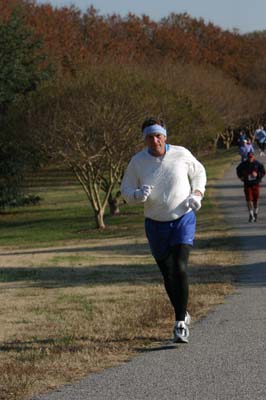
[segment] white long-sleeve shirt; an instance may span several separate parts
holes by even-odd
[[[193,190],[198,190],[204,195],[206,182],[206,174],[205,169],[201,163],[194,157],[190,151],[183,147],[179,146],[170,145],[164,156],[158,157],[152,156],[146,148],[133,156],[128,165],[123,178],[121,186],[121,191],[124,199],[130,204],[139,202],[134,198],[134,191],[144,185],[151,185],[153,188],[149,197],[144,203],[144,216],[157,221],[171,221],[180,217],[190,210],[186,205],[186,200]]]

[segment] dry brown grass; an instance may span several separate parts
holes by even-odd
[[[130,238],[96,241],[66,246],[62,248],[23,250],[12,251],[2,249],[1,266],[5,273],[2,277],[0,299],[0,400],[10,400],[28,398],[33,395],[79,379],[87,374],[127,360],[147,347],[154,346],[169,340],[171,336],[173,321],[173,312],[163,289],[161,277],[149,253],[145,238],[141,237],[137,240]],[[232,280],[234,272],[233,266],[238,263],[238,254],[233,254],[227,249],[217,251],[213,248],[193,250],[191,258],[190,275],[191,280],[189,309],[194,321],[206,314],[211,307],[224,301],[224,296],[233,292]]]

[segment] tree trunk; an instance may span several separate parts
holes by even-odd
[[[110,214],[111,216],[118,215],[120,214],[119,201],[118,201],[115,199],[113,199],[109,204]]]
[[[227,140],[226,143],[226,149],[229,150],[231,145],[231,141],[229,140]]]
[[[119,207],[121,203],[121,193],[122,192],[118,191],[115,196],[114,198],[111,193],[108,199],[108,203],[110,211],[110,215],[112,216],[121,214],[120,213],[120,209]]]
[[[99,229],[105,229],[104,216],[104,211],[105,210],[101,209],[97,212],[98,211],[95,211],[95,215],[96,227]]]
[[[213,142],[213,149],[216,151],[218,147],[218,142],[220,138],[220,133],[218,133],[215,138]]]

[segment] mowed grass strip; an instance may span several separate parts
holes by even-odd
[[[0,400],[26,399],[33,395],[79,379],[89,373],[126,361],[135,355],[152,347],[159,348],[170,340],[174,316],[162,284],[162,279],[150,254],[144,234],[142,208],[123,206],[121,215],[111,219],[107,232],[94,232],[93,227],[93,217],[82,194],[73,197],[73,189],[68,191],[68,185],[80,190],[69,177],[63,176],[65,184],[59,185],[60,177],[54,173],[42,179],[42,196],[44,200],[40,206],[8,211],[4,216],[6,225],[0,227],[7,237],[2,240],[0,274]],[[233,282],[241,256],[235,252],[226,226],[209,189],[206,194],[202,209],[198,215],[198,228],[196,245],[192,253],[189,271],[191,283],[189,309],[194,321],[202,317],[215,305],[224,301],[224,297],[234,291]],[[209,186],[213,185],[235,156],[234,152],[222,152],[215,160],[211,158],[203,161],[208,166]],[[29,227],[35,227],[35,235],[27,232]],[[15,236],[14,242],[7,238],[13,231]],[[41,234],[41,241],[35,236]],[[66,224],[71,220],[74,225]]]
[[[107,237],[120,237],[125,235],[129,229],[142,230],[143,213],[140,207],[128,207],[122,215],[118,216],[110,217],[107,209],[105,220],[106,224],[106,228],[104,231],[95,229],[95,222],[94,215],[84,191],[81,186],[72,175],[70,171],[66,171],[61,168],[50,167],[36,174],[29,176],[26,189],[31,194],[40,196],[41,200],[39,205],[29,206],[17,208],[9,208],[0,214],[0,247],[15,247],[54,246],[69,240],[76,241],[92,239],[99,239]]]

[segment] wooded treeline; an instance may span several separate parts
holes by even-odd
[[[196,152],[214,151],[219,141],[229,148],[240,127],[252,131],[265,120],[266,56],[266,31],[241,34],[237,31],[228,31],[203,20],[193,18],[186,14],[171,14],[157,23],[146,16],[139,17],[131,13],[124,17],[118,15],[100,15],[92,6],[84,13],[74,7],[54,8],[50,5],[39,5],[33,0],[0,0],[0,172],[0,205],[3,207],[18,198],[24,173],[29,168],[35,168],[48,162],[59,161],[71,169],[81,184],[95,213],[96,225],[104,228],[103,217],[107,206],[117,199],[116,190],[126,164],[131,156],[142,144],[140,129],[143,118],[152,115],[159,115],[166,121],[171,143],[184,145]]]
[[[51,63],[57,67],[57,74],[76,73],[83,67],[93,63],[149,64],[189,63],[211,65],[225,72],[228,76],[250,88],[265,88],[265,79],[264,75],[266,56],[266,31],[260,31],[241,35],[238,31],[226,31],[211,23],[205,23],[203,19],[195,19],[186,14],[171,14],[157,23],[145,15],[141,17],[131,14],[124,18],[116,14],[104,16],[99,14],[95,8],[91,7],[84,13],[74,7],[54,8],[50,5],[37,5],[34,0],[1,0],[0,5],[1,20],[8,20],[16,5],[20,6],[25,17],[25,23],[32,27],[37,37],[42,37],[44,41],[44,51]]]

